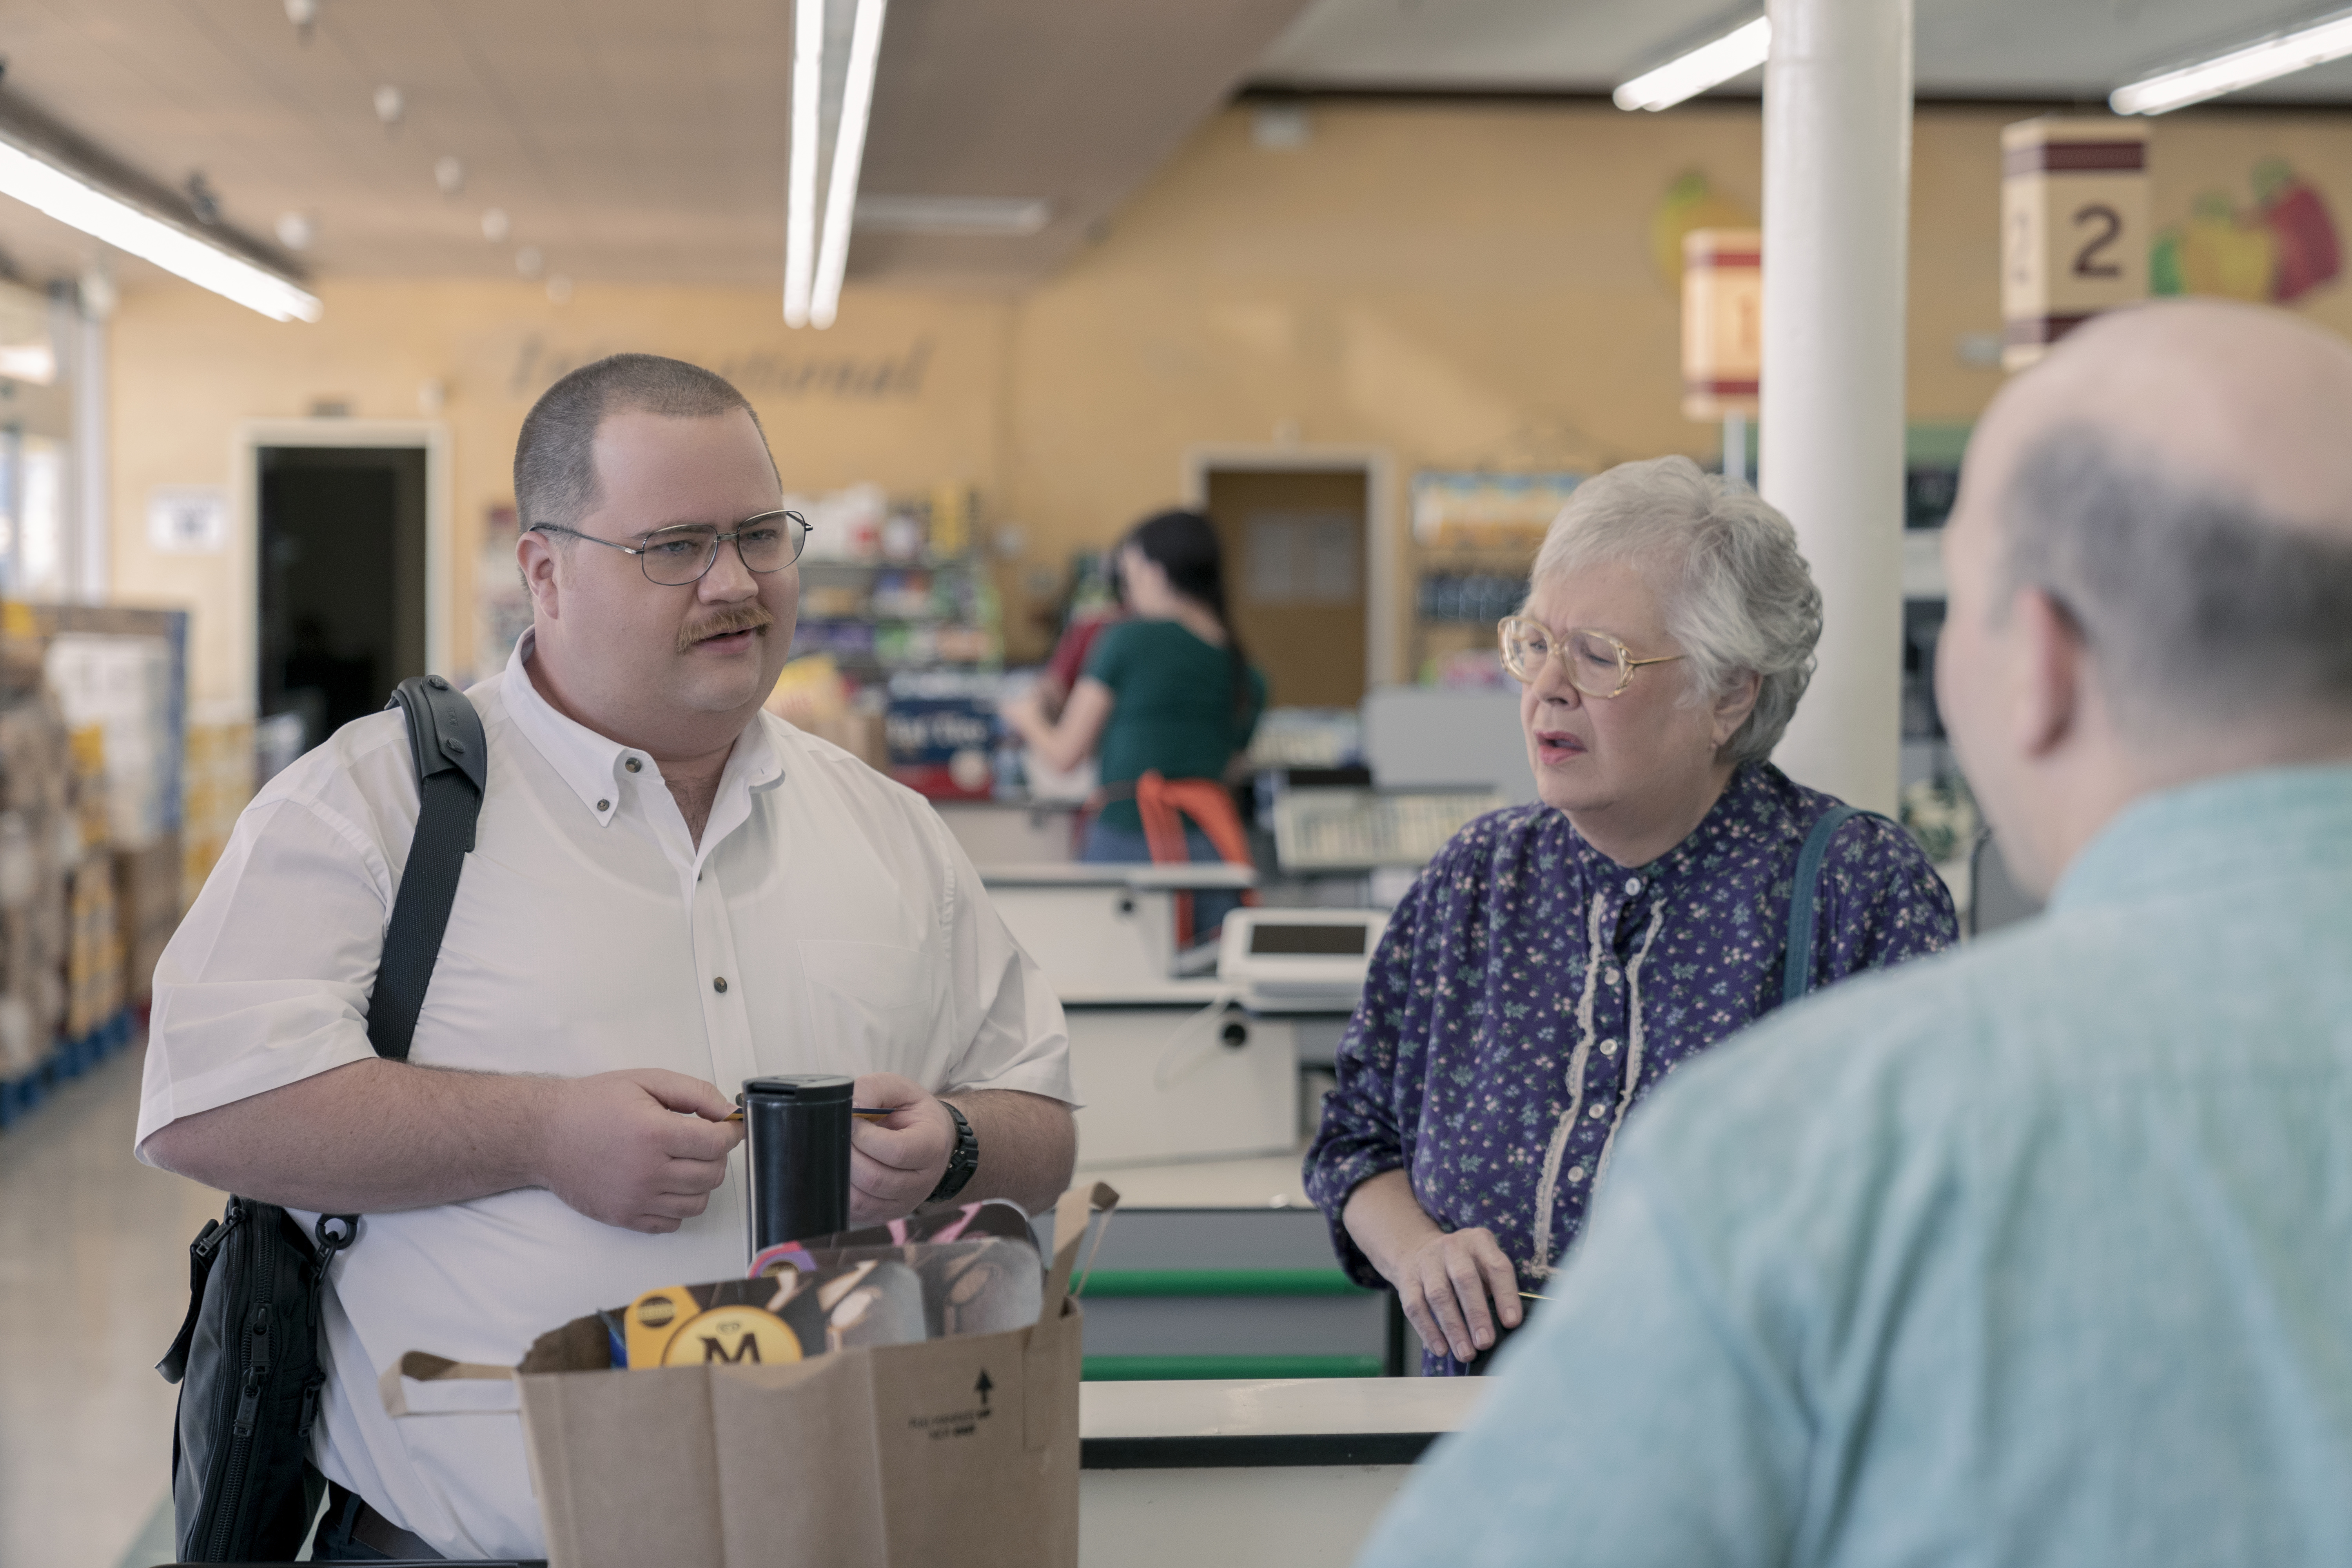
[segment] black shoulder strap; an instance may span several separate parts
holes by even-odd
[[[1783,1005],[1801,999],[1811,987],[1811,959],[1820,870],[1834,835],[1846,822],[1856,816],[1879,815],[1857,806],[1841,804],[1824,815],[1814,826],[1801,851],[1794,874],[1782,995]]]
[[[470,700],[437,675],[404,679],[387,706],[399,706],[404,713],[420,788],[420,814],[390,921],[370,1007],[368,1032],[371,1044],[380,1058],[405,1060],[456,896],[465,854],[474,847],[476,825],[487,779],[487,744],[478,714]]]

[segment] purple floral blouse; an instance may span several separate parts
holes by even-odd
[[[1304,1166],[1307,1191],[1328,1217],[1340,1262],[1361,1284],[1383,1284],[1339,1222],[1348,1194],[1367,1177],[1405,1167],[1421,1205],[1445,1228],[1488,1227],[1528,1289],[1549,1274],[1571,1243],[1628,1110],[1681,1063],[1780,1005],[1795,863],[1812,824],[1839,803],[1763,763],[1743,765],[1696,830],[1654,863],[1628,870],[1586,844],[1561,812],[1538,805],[1495,812],[1465,827],[1428,867],[1394,912],[1337,1057],[1338,1086],[1328,1097]],[[1813,985],[1948,948],[1958,937],[1954,907],[1943,883],[1908,833],[1880,817],[1856,817],[1834,834],[1817,886]],[[1431,1373],[1460,1372],[1450,1357],[1427,1356]]]

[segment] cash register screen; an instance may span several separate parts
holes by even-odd
[[[1252,955],[1300,956],[1364,956],[1367,932],[1361,924],[1282,924],[1256,923],[1252,927],[1249,951]]]

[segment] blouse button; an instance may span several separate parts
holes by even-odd
[[[1635,877],[1629,877],[1624,885],[1626,894],[1633,895],[1640,892],[1643,885],[1642,879]]]
[[[1598,1120],[1607,1115],[1607,1109],[1605,1105],[1599,1103],[1595,1103],[1588,1109],[1588,1117]]]
[[[1586,1173],[1584,1168],[1580,1165],[1570,1166],[1567,1173],[1568,1178],[1571,1183],[1580,1183],[1583,1180]]]
[[[1616,1042],[1612,1039],[1601,1041],[1599,1048],[1603,1056],[1613,1056],[1617,1047]]]
[[[729,984],[725,976],[715,977],[713,984],[713,988],[716,993],[723,994],[729,990]]]
[[[625,762],[625,767],[629,773],[640,773],[642,765],[638,758],[629,757]]]

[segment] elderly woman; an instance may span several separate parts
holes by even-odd
[[[1520,712],[1541,803],[1493,813],[1467,826],[1427,868],[1395,911],[1338,1056],[1338,1079],[1305,1164],[1308,1190],[1329,1220],[1341,1261],[1360,1283],[1392,1285],[1423,1343],[1428,1373],[1462,1373],[1510,1329],[1572,1241],[1627,1111],[1676,1066],[1780,1005],[1799,855],[1814,826],[1840,803],[1793,783],[1768,761],[1810,679],[1822,605],[1788,521],[1750,492],[1671,458],[1621,466],[1581,485],[1548,532],[1523,613],[1500,623],[1503,660],[1523,687]],[[1817,880],[1808,982],[1816,985],[1941,949],[1958,939],[1949,893],[1908,834],[1885,818],[1859,815],[1835,827]]]

